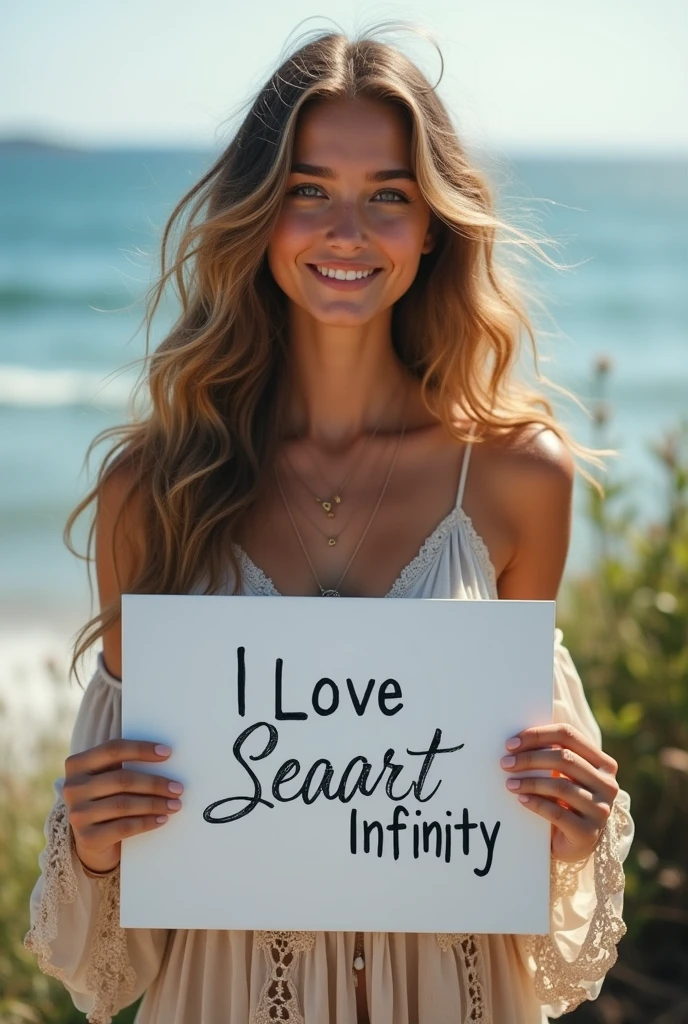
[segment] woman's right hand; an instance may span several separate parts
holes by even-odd
[[[86,868],[97,873],[107,873],[119,864],[121,853],[121,840],[163,826],[170,813],[175,813],[182,807],[178,796],[183,790],[182,784],[155,774],[150,774],[121,767],[124,761],[163,762],[171,753],[170,747],[146,741],[113,739],[66,758],[63,793],[79,859]]]

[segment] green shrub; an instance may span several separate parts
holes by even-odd
[[[629,792],[636,832],[627,863],[624,917],[629,932],[620,945],[618,965],[611,971],[599,1000],[576,1011],[575,1019],[629,1022],[665,1021],[688,1020],[688,624],[688,420],[649,449],[662,467],[666,483],[662,518],[640,529],[635,510],[627,503],[632,488],[624,482],[613,482],[604,501],[589,488],[589,517],[596,536],[598,556],[593,573],[568,581],[559,622],[603,734],[604,749],[618,761],[620,785]]]

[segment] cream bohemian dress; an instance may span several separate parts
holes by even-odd
[[[357,1024],[353,971],[355,933],[222,931],[121,929],[119,925],[119,868],[100,878],[87,875],[77,858],[62,796],[62,777],[54,783],[56,801],[45,825],[46,847],[39,857],[41,873],[31,897],[31,927],[24,941],[45,973],[59,977],[91,1024],[106,1024],[116,1012],[146,993],[136,1019],[141,1024]],[[449,934],[365,933],[364,944],[369,1012],[372,1024],[540,1024],[598,996],[606,973],[616,959],[616,945],[625,931],[622,914],[625,860],[634,834],[628,793],[620,791],[596,850],[585,863],[571,865],[551,860],[551,932],[546,936]],[[471,447],[466,446],[456,504],[428,538],[386,597],[498,600],[495,573],[487,549],[461,506]],[[121,735],[121,682],[108,673],[99,651],[97,667],[84,694],[72,735],[71,752],[79,752]],[[602,739],[560,629],[556,629],[554,648],[554,719],[572,723],[598,745]],[[244,577],[242,594],[259,596],[280,596],[271,582],[237,546]]]

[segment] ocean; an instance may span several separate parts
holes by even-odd
[[[85,492],[88,478],[82,464],[88,444],[98,431],[120,421],[136,370],[126,366],[143,354],[142,297],[156,263],[160,231],[174,204],[209,164],[212,154],[198,151],[64,151],[0,152],[0,609],[6,620],[35,624],[62,617],[81,622],[89,600],[85,565],[63,547],[62,531],[67,514]],[[648,520],[662,508],[662,475],[648,449],[686,413],[688,390],[688,166],[681,160],[607,160],[502,156],[501,210],[521,217],[532,209],[537,222],[522,220],[561,244],[550,255],[576,269],[556,271],[531,261],[532,273],[546,312],[531,309],[546,357],[540,370],[590,403],[596,398],[594,364],[600,356],[612,361],[605,388],[610,422],[602,435],[575,405],[556,398],[556,411],[582,442],[620,448],[620,457],[611,463],[611,476],[627,479],[641,519]],[[592,557],[590,529],[584,513],[584,486],[576,483],[576,513],[566,574],[584,569]],[[151,340],[155,346],[175,317],[172,300],[164,309]]]

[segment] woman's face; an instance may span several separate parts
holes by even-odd
[[[369,99],[316,101],[301,112],[296,131],[293,162],[280,215],[268,246],[268,262],[275,280],[290,300],[319,322],[335,326],[352,326],[366,324],[388,309],[408,290],[416,275],[421,255],[432,250],[431,213],[411,170],[410,135],[403,113],[392,104]]]

